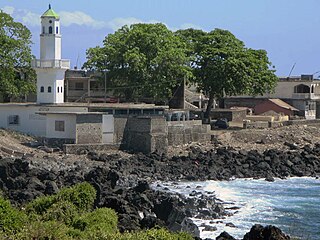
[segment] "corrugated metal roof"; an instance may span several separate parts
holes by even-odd
[[[279,99],[267,99],[270,101],[279,106],[283,108],[289,109],[295,111],[300,111],[287,103]]]

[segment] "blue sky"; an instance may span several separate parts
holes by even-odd
[[[279,76],[287,76],[295,63],[292,75],[312,74],[320,70],[320,33],[318,29],[320,25],[320,0],[314,0],[192,0],[122,0],[118,1],[104,0],[51,0],[45,1],[41,0],[0,0],[0,9],[12,15],[15,19],[24,23],[32,31],[34,44],[32,48],[34,55],[39,56],[40,15],[47,10],[49,2],[61,18],[63,41],[63,58],[71,59],[72,67],[78,63],[78,67],[85,62],[85,52],[88,48],[100,45],[107,34],[112,33],[124,24],[130,24],[140,22],[150,23],[159,22],[165,23],[172,30],[191,27],[209,31],[215,28],[227,29],[244,42],[246,46],[256,49],[265,49],[268,53],[269,58],[275,67]]]

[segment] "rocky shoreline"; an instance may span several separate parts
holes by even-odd
[[[149,155],[137,154],[125,157],[118,154],[111,154],[91,152],[87,154],[87,160],[75,161],[67,164],[67,155],[60,159],[53,158],[37,159],[28,157],[16,158],[0,158],[0,185],[4,196],[10,199],[15,205],[20,206],[33,199],[44,194],[53,194],[63,187],[86,181],[92,184],[97,191],[96,207],[110,207],[118,212],[119,220],[119,227],[120,231],[145,229],[157,226],[164,226],[173,231],[189,231],[195,238],[199,237],[199,228],[189,219],[195,216],[206,219],[215,219],[228,213],[220,202],[212,195],[189,198],[176,194],[151,189],[149,184],[155,181],[168,181],[229,180],[233,178],[263,178],[269,181],[273,181],[275,177],[282,178],[297,176],[319,177],[320,173],[320,143],[313,146],[306,146],[299,148],[295,145],[288,146],[291,150],[283,151],[271,149],[264,152],[236,150],[229,148],[218,148],[206,151],[196,147],[190,147],[188,156],[176,156],[170,157],[154,153]],[[260,235],[270,233],[271,226],[267,230],[261,226],[257,226],[252,230],[256,235],[260,230]],[[275,239],[290,239],[276,229],[271,228],[280,235]],[[224,236],[216,239],[234,239]]]

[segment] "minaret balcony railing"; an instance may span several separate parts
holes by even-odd
[[[50,60],[34,59],[32,62],[32,67],[37,68],[57,68],[66,69],[70,69],[70,60],[64,59],[59,60],[53,59],[55,60]]]

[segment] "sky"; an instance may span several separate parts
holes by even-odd
[[[0,0],[0,9],[14,17],[15,21],[20,21],[29,28],[33,36],[32,52],[39,59],[39,52],[40,16],[47,10],[49,2],[53,10],[59,14],[62,27],[62,58],[71,60],[71,66],[81,67],[86,60],[86,49],[97,46],[102,46],[103,39],[109,34],[114,32],[122,26],[140,22],[147,23],[161,22],[174,31],[179,29],[194,28],[210,31],[216,28],[228,30],[245,43],[246,47],[267,50],[269,59],[275,67],[277,76],[299,75],[304,74],[314,74],[317,78],[320,74],[320,16],[319,12],[320,6],[320,0],[190,0],[67,0]]]

